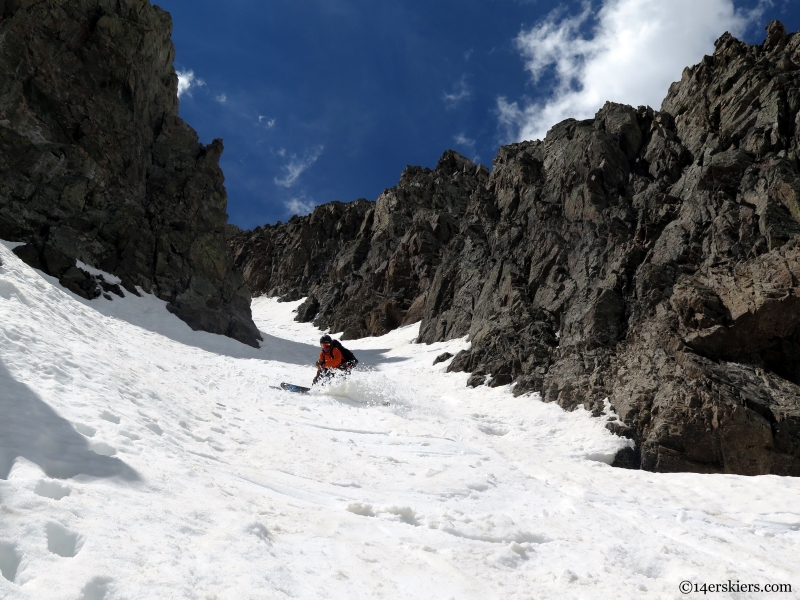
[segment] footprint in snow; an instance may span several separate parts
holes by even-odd
[[[51,553],[67,558],[72,558],[79,552],[84,542],[84,538],[78,534],[70,531],[58,523],[50,522],[46,526],[48,549]]]
[[[137,434],[130,432],[126,430],[120,430],[118,434],[130,440],[135,441],[136,441],[142,438]]]
[[[109,457],[114,456],[117,452],[116,448],[104,442],[95,442],[90,445],[90,450],[99,455]]]
[[[505,436],[509,431],[508,427],[503,425],[493,424],[478,424],[477,427],[480,431],[488,435],[499,436]]]
[[[42,497],[58,500],[70,495],[72,491],[70,487],[51,480],[40,480],[34,489],[34,493]]]
[[[100,418],[109,422],[116,424],[120,424],[121,418],[108,411],[104,411],[100,414]]]
[[[4,578],[13,583],[16,577],[17,571],[22,558],[15,545],[4,542],[0,542],[0,573]]]
[[[155,423],[147,423],[146,422],[145,427],[160,437],[163,433],[163,431],[161,427]]]
[[[108,577],[95,577],[84,586],[80,600],[105,600],[109,590],[109,584],[113,582],[113,579]]]
[[[478,492],[484,492],[490,489],[489,485],[485,483],[473,483],[471,484],[466,484],[466,487],[471,490]]]
[[[74,423],[75,429],[81,434],[89,438],[93,437],[96,433],[97,429],[82,423]]]
[[[252,523],[247,529],[248,532],[254,535],[260,539],[268,544],[271,544],[271,540],[270,533],[266,526],[261,523],[256,521]]]

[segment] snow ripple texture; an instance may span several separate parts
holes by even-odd
[[[604,429],[611,412],[598,419],[581,410],[569,414],[532,396],[514,398],[508,388],[466,388],[466,374],[445,374],[446,363],[432,366],[435,356],[467,347],[466,339],[427,346],[414,344],[417,327],[402,328],[384,337],[348,342],[365,367],[350,378],[304,395],[283,392],[280,381],[307,384],[313,378],[319,331],[291,320],[297,304],[255,298],[252,311],[266,341],[258,351],[220,336],[192,331],[152,296],[86,302],[20,262],[5,244],[0,251],[0,598],[43,600],[173,598],[229,599],[298,598],[678,598],[680,581],[707,582],[789,583],[799,590],[800,486],[795,478],[639,473],[611,468],[608,463],[626,442]],[[756,595],[716,593],[715,598],[764,597]]]

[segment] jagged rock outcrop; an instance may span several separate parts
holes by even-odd
[[[376,202],[360,200],[347,204],[336,202],[320,206],[308,217],[293,217],[288,223],[236,234],[230,237],[231,251],[253,294],[277,295],[287,300],[309,296],[300,310],[298,318],[343,333],[344,339],[383,334],[403,324],[416,322],[423,317],[424,301],[446,247],[459,232],[459,222],[473,197],[478,203],[488,199],[484,187],[489,175],[488,170],[449,150],[443,156],[435,170],[410,167],[404,172],[398,187],[386,190]]]
[[[178,117],[177,84],[169,14],[145,0],[95,0],[34,2],[23,0],[0,0],[0,35],[3,51],[0,57],[0,238],[28,243],[15,251],[30,264],[58,278],[67,288],[90,299],[103,292],[124,293],[76,265],[76,260],[119,276],[125,289],[136,294],[136,285],[169,302],[168,308],[194,328],[227,335],[254,346],[261,337],[251,319],[249,292],[227,253],[225,234],[227,198],[218,161],[223,148],[220,139],[203,147],[194,131]]]
[[[296,298],[310,296],[297,317],[354,336],[377,334],[400,324],[421,320],[420,343],[470,335],[471,349],[455,356],[448,369],[472,372],[469,385],[515,383],[515,393],[533,391],[569,410],[582,404],[599,415],[608,397],[622,421],[609,421],[609,429],[633,439],[637,447],[618,456],[618,464],[652,470],[800,475],[800,38],[773,21],[762,46],[749,46],[726,34],[717,41],[715,54],[686,70],[658,110],[607,103],[593,119],[558,123],[543,140],[501,147],[490,174],[449,151],[434,171],[408,168],[397,187],[386,191],[376,202],[320,207],[312,215],[231,238],[232,251],[257,292]],[[339,228],[338,217],[346,215],[348,224]]]

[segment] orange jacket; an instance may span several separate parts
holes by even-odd
[[[325,368],[339,368],[343,362],[343,356],[338,348],[332,347],[330,353],[328,353],[321,351],[319,358],[318,369]]]

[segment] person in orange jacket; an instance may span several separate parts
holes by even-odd
[[[313,380],[313,384],[317,383],[321,380],[325,381],[335,376],[338,371],[348,372],[357,365],[358,361],[352,353],[341,345],[338,341],[333,340],[329,335],[325,335],[320,338],[321,351],[316,365],[318,369],[317,374]]]

